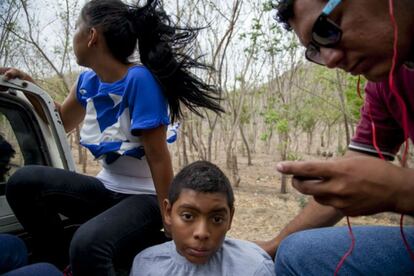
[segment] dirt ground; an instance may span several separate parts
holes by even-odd
[[[234,188],[236,209],[232,227],[228,235],[235,238],[251,240],[266,240],[275,236],[306,204],[308,198],[300,194],[289,185],[288,194],[280,194],[280,188],[279,173],[277,173],[275,168],[277,161],[273,156],[262,154],[256,154],[253,158],[253,165],[248,167],[246,158],[239,157],[238,164],[240,172],[241,180],[239,187]],[[363,217],[351,218],[351,225],[399,225],[400,215],[386,213],[368,217]],[[92,175],[96,174],[99,169],[97,162],[91,161],[87,167],[87,173]],[[213,161],[219,166],[224,169],[225,165],[224,162]],[[412,220],[406,218],[406,224],[412,224]],[[341,225],[347,225],[344,219],[338,224]]]

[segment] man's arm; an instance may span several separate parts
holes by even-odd
[[[322,227],[326,227],[334,225],[344,217],[342,212],[330,206],[322,205],[316,202],[312,197],[309,202],[294,219],[287,224],[276,237],[269,241],[261,242],[257,242],[267,253],[273,257],[275,256],[278,247],[281,241],[289,235],[296,232],[308,229],[318,228]],[[350,158],[360,156],[367,156],[367,155],[353,151],[347,151],[344,158]]]
[[[343,216],[341,212],[329,206],[324,206],[319,204],[312,198],[309,202],[294,219],[287,224],[276,237],[271,240],[263,242],[257,242],[257,244],[263,248],[272,258],[274,258],[280,243],[285,238],[289,235],[296,232],[308,229],[331,226],[337,223]]]

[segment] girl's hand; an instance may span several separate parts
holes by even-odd
[[[8,80],[18,78],[18,79],[25,80],[30,82],[34,82],[33,78],[27,74],[19,70],[14,68],[3,67],[1,68],[0,69],[0,74],[3,74],[7,81]]]

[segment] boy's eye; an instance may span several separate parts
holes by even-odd
[[[224,222],[224,218],[221,216],[214,216],[212,219],[214,224],[220,224]]]
[[[190,221],[195,217],[190,213],[184,212],[186,213],[183,213],[181,214],[181,218],[185,221]]]

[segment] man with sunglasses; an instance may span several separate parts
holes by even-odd
[[[307,205],[272,241],[259,243],[270,255],[276,255],[276,275],[329,275],[334,273],[341,259],[351,246],[350,230],[346,227],[331,227],[346,215],[351,216],[369,215],[386,211],[414,215],[414,170],[397,166],[378,157],[379,154],[386,159],[392,160],[405,138],[402,100],[406,106],[408,120],[406,127],[410,139],[414,138],[414,60],[414,0],[279,0],[276,6],[278,19],[288,30],[293,29],[306,49],[305,56],[309,61],[331,68],[342,69],[354,75],[362,75],[369,80],[365,88],[365,101],[360,122],[345,157],[334,161],[282,162],[277,165],[278,172],[294,175],[293,186],[302,193],[314,196]],[[340,275],[414,275],[414,253],[411,257],[404,243],[399,227],[364,226],[353,226],[352,230],[355,237],[355,247],[340,268]],[[392,1],[399,34],[394,80],[396,89],[391,91],[388,78],[393,62],[394,27],[391,22],[390,7]],[[414,251],[414,227],[405,226],[403,230],[409,246]]]

